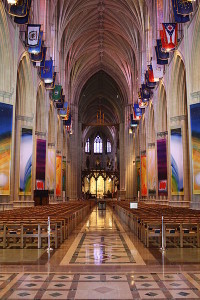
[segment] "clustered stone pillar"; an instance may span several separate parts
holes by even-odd
[[[135,135],[132,131],[129,131],[130,127],[130,116],[132,112],[132,108],[130,105],[125,107],[125,126],[124,130],[125,140],[125,169],[126,189],[126,199],[129,200],[133,200],[135,195],[134,191],[136,191],[136,182],[134,182],[135,176],[135,154],[134,145],[133,141],[135,137]]]

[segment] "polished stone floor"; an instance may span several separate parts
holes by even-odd
[[[169,249],[163,254],[157,249],[153,248],[147,249],[119,219],[110,209],[99,211],[95,208],[87,218],[77,228],[71,235],[69,239],[64,242],[59,249],[48,254],[45,250],[29,249],[18,249],[0,250],[0,299],[99,299],[200,299],[200,249]]]

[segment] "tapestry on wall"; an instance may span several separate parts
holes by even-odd
[[[0,103],[0,195],[9,195],[10,193],[10,177],[11,159],[11,155],[12,135],[12,128],[13,110],[13,106],[8,104],[2,103]]]
[[[171,129],[170,143],[171,161],[171,191],[172,195],[183,195],[184,193],[183,180],[183,148],[182,137],[181,128],[177,128],[175,129]]]
[[[146,162],[146,155],[142,155],[141,158],[141,195],[143,196],[147,196],[147,177]]]
[[[56,157],[56,196],[61,196],[62,179],[62,157],[58,155]]]
[[[152,149],[148,149],[148,184],[149,194],[151,195],[155,195],[156,193],[156,174],[155,169],[156,165],[155,156],[155,148],[150,148]]]
[[[167,191],[167,154],[166,139],[159,139],[161,140],[157,140],[157,157],[158,175],[158,195],[161,196],[167,196],[168,192]]]
[[[49,148],[48,151],[47,158],[48,156],[47,167],[47,188],[50,192],[51,193],[55,192],[54,191],[55,181],[55,149],[53,149]]]
[[[36,189],[43,190],[44,190],[45,186],[45,176],[46,158],[46,140],[38,139],[37,140],[36,160]]]
[[[20,149],[20,182],[19,193],[22,194],[27,195],[31,195],[32,187],[31,188],[32,180],[32,160],[33,146],[33,142],[32,129],[26,128],[22,128],[21,136]]]
[[[191,121],[191,132],[192,152],[192,158],[193,176],[193,193],[196,194],[200,194],[200,103],[198,103],[190,106]]]

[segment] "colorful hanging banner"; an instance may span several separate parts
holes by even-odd
[[[156,193],[156,174],[155,169],[156,169],[155,152],[155,148],[150,148],[152,149],[148,149],[148,186],[149,194],[151,195],[155,195]]]
[[[62,94],[62,85],[55,85],[55,87],[52,94],[52,100],[56,102],[61,100]]]
[[[137,117],[141,117],[142,115],[142,110],[139,106],[138,104],[134,104],[134,108],[135,116]]]
[[[56,160],[55,153],[55,149],[50,149],[49,147],[47,155],[48,158],[47,163],[47,189],[52,193],[54,192],[55,184],[55,166]]]
[[[28,5],[28,1],[26,0],[20,0],[22,1],[18,1],[17,4],[10,5],[9,10],[9,14],[13,16],[21,17],[25,17],[27,14]]]
[[[157,140],[157,156],[158,174],[158,195],[161,196],[166,196],[168,195],[167,188],[167,146],[166,139],[159,139],[161,140]]]
[[[62,188],[61,190],[62,182],[62,157],[57,155],[56,158],[56,196],[61,196],[61,194]]]
[[[14,17],[14,21],[16,24],[23,25],[28,24],[29,19],[29,15],[31,6],[31,0],[28,0],[27,3],[27,8],[26,15],[23,16],[19,15]],[[22,3],[25,0],[21,0]],[[20,2],[19,0],[18,2]]]
[[[54,71],[53,64],[53,60],[46,60],[44,65],[45,66],[41,68],[41,77],[44,81],[46,83],[52,83],[53,81],[53,75]]]
[[[11,161],[11,156],[12,136],[12,128],[13,110],[13,106],[8,104],[2,103],[0,103],[0,195],[10,195],[10,183]]]
[[[143,196],[147,196],[147,176],[146,161],[146,155],[141,155],[141,195]]]
[[[39,42],[40,32],[41,25],[32,24],[28,24],[27,27],[27,46],[33,47],[38,46]]]
[[[35,55],[39,55],[40,53],[41,59],[42,62],[42,44],[43,32],[41,31],[39,36],[39,40],[37,45],[35,46],[29,46],[28,51],[29,53]],[[33,59],[33,56],[32,57]]]
[[[177,128],[175,129],[171,129],[170,143],[171,161],[171,191],[172,195],[182,195],[184,194],[183,179],[183,148],[182,137],[181,128]]]
[[[186,2],[190,2],[185,0],[173,0],[172,1],[172,6],[174,14],[176,24],[177,23],[185,23],[190,21],[189,14],[186,14],[187,8],[186,8],[184,12],[184,1],[185,3],[189,4]],[[179,1],[183,4],[182,8],[179,9],[179,13],[178,10],[178,3]],[[181,10],[182,14],[180,12]]]
[[[45,186],[45,177],[46,159],[46,140],[37,139],[37,143],[36,158],[36,189],[44,190]]]
[[[193,194],[200,194],[200,102],[196,104],[190,105],[190,109],[191,129],[191,133],[192,151],[192,157],[193,177]]]
[[[26,128],[22,128],[21,138],[20,149],[20,179],[19,194],[27,195],[31,195],[32,189],[32,160],[33,146],[33,142],[32,129]]]
[[[167,52],[175,50],[178,44],[178,27],[177,23],[163,23],[162,26],[163,26],[163,30],[160,31],[161,40],[162,46],[163,51],[167,51]]]

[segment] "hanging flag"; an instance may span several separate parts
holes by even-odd
[[[154,82],[154,74],[152,65],[151,64],[147,66],[148,72],[148,78],[149,82]]]
[[[40,66],[40,64],[43,59],[43,47],[41,47],[41,52],[39,53],[33,54],[32,53],[30,58],[32,62],[38,63],[38,66]]]
[[[161,37],[162,48],[163,50],[168,52],[170,51],[174,51],[176,48],[178,44],[178,40],[177,31],[178,30],[177,23],[162,23],[163,29],[164,30],[160,31]]]
[[[55,87],[56,71],[55,73],[54,71],[53,76],[53,81],[50,83],[45,83],[45,88],[48,90],[53,90]],[[53,68],[54,70],[54,67]]]
[[[27,26],[27,46],[32,47],[38,46],[39,42],[40,32],[41,25],[37,25],[29,24]]]
[[[32,54],[39,54],[42,50],[42,45],[43,31],[41,31],[39,37],[38,45],[29,47],[28,50],[29,53]]]
[[[148,106],[149,101],[148,103],[148,101],[144,102],[143,102],[141,98],[138,98],[138,104],[141,109],[147,108]]]
[[[150,82],[149,79],[149,75],[148,71],[146,71],[145,76],[145,81],[147,88],[151,89],[155,88],[156,84],[156,82]]]
[[[63,102],[61,101],[57,102],[53,102],[55,103],[55,107],[58,109],[63,109]]]
[[[133,114],[131,114],[130,123],[130,127],[137,127],[138,125],[138,121],[134,120]]]
[[[183,15],[183,16],[191,14],[193,12],[193,8],[191,0],[190,1],[184,0],[176,0],[175,3],[176,1],[175,5],[177,6],[177,13]]]
[[[150,92],[148,88],[147,89],[146,84],[142,84],[141,90],[140,91],[142,100],[144,101],[148,101],[150,98]]]
[[[31,6],[31,0],[28,0],[27,5],[27,11],[26,15],[22,17],[20,16],[15,16],[14,18],[14,22],[17,24],[21,25],[28,24],[29,19],[29,15]]]
[[[70,113],[68,119],[63,121],[63,125],[66,126],[70,126],[71,124],[71,115]]]
[[[142,115],[142,110],[139,106],[138,104],[134,104],[134,108],[135,116],[137,117],[141,117]]]
[[[42,68],[41,69],[41,77],[44,81],[46,83],[52,83],[53,81],[53,61],[51,58],[50,60],[46,60],[45,62],[45,66]]]
[[[9,7],[9,14],[13,16],[20,17],[25,17],[27,15],[28,5],[28,0],[20,0],[22,1],[18,1],[17,4],[14,4]]]
[[[156,60],[152,60],[152,66],[154,74],[154,81],[156,82],[160,81],[158,80],[163,77],[164,67],[162,65],[158,65],[156,62]]]
[[[182,13],[184,14],[182,14],[178,13],[178,8],[177,3],[178,0],[172,0],[172,5],[174,14],[175,22],[178,23],[185,23],[190,21],[189,15],[187,14]],[[183,0],[181,1],[184,2],[190,2],[185,0]],[[181,7],[179,10],[180,11],[181,11]]]
[[[59,113],[62,118],[64,118],[68,119],[67,116],[69,110],[68,103],[69,102],[64,102],[63,109],[60,110]]]
[[[62,93],[62,85],[55,85],[55,87],[52,94],[52,100],[56,102],[59,101],[61,101]]]
[[[160,57],[164,56],[163,54],[165,53],[161,51],[161,47],[156,46],[155,49],[156,53],[157,63],[159,65],[167,65],[168,63],[168,59],[160,58]],[[168,52],[167,54],[169,54]]]

